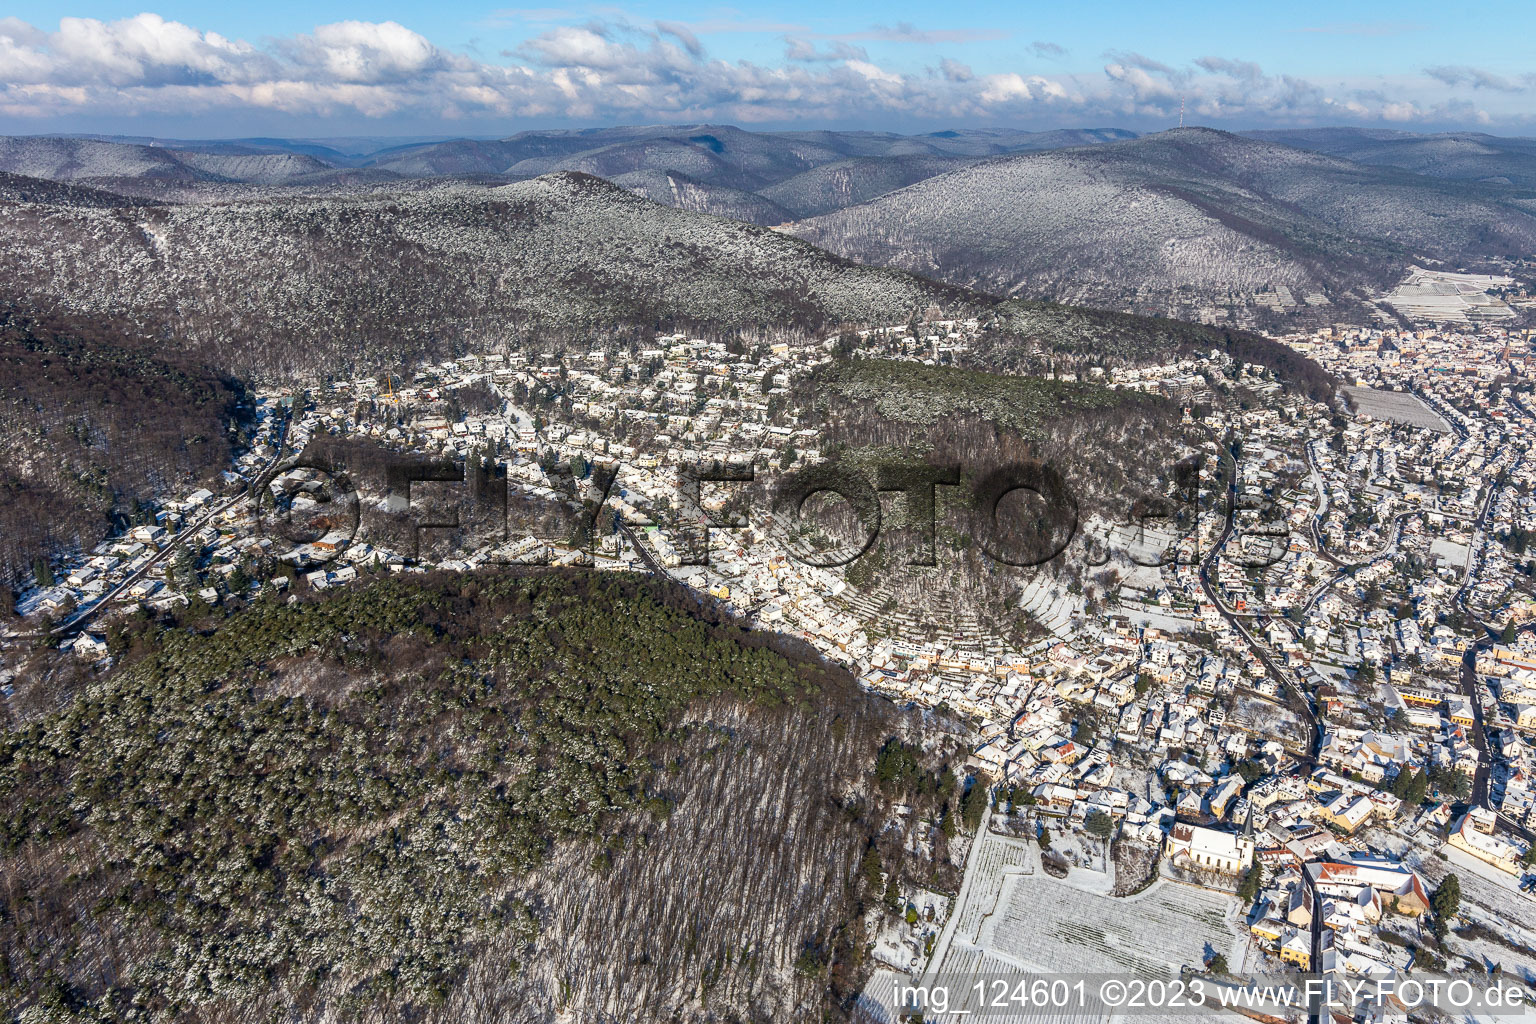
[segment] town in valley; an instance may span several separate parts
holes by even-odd
[[[1018,571],[1007,605],[1022,628],[1002,629],[948,602],[895,602],[851,562],[820,566],[798,555],[766,502],[732,504],[730,482],[707,482],[691,514],[679,481],[700,464],[782,475],[824,459],[825,431],[798,421],[796,382],[840,360],[963,369],[985,325],[933,311],[910,322],[748,344],[674,335],[542,352],[497,349],[364,379],[313,380],[308,388],[250,393],[239,456],[217,482],[144,503],[118,534],[88,552],[38,563],[5,636],[4,693],[27,652],[49,646],[104,669],[115,659],[118,623],[348,587],[381,574],[470,571],[514,563],[664,574],[757,627],[798,637],[889,700],[962,721],[971,734],[965,767],[986,795],[974,833],[948,846],[963,879],[957,891],[891,886],[898,913],[875,923],[876,979],[1084,970],[1298,972],[1377,978],[1468,968],[1536,981],[1536,480],[1531,332],[1488,321],[1325,327],[1279,338],[1342,382],[1333,408],[1283,388],[1271,369],[1212,350],[1160,365],[1067,370],[1063,381],[1166,398],[1191,430],[1169,443],[1168,461],[1193,459],[1204,500],[1176,529],[1087,513],[1062,562]],[[460,467],[395,493],[346,480],[336,450]],[[370,515],[420,510],[429,491],[456,511],[449,543],[432,543],[425,527],[387,536],[368,530]],[[476,533],[466,496],[478,473],[523,511]],[[272,526],[306,516],[322,526],[296,541]]]

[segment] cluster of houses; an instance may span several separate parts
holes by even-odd
[[[1260,926],[1280,958],[1303,966],[1328,955],[1348,969],[1400,968],[1371,932],[1386,905],[1407,913],[1423,899],[1416,876],[1338,852],[1369,828],[1443,828],[1450,844],[1506,872],[1521,873],[1527,849],[1510,829],[1536,825],[1536,651],[1527,637],[1477,653],[1475,693],[1464,688],[1458,671],[1477,630],[1458,610],[1498,610],[1513,623],[1530,604],[1511,583],[1520,554],[1497,538],[1511,529],[1535,528],[1528,410],[1497,381],[1532,370],[1507,337],[1332,331],[1289,340],[1339,373],[1421,403],[1419,420],[1367,402],[1339,428],[1328,411],[1283,390],[1271,371],[1212,353],[1161,365],[1094,373],[1108,387],[1153,391],[1193,406],[1238,389],[1260,401],[1222,406],[1214,431],[1241,438],[1233,486],[1244,508],[1230,537],[1223,509],[1208,510],[1163,566],[1124,568],[1119,586],[1098,603],[1046,579],[1028,584],[1018,607],[1042,626],[1027,639],[1005,638],[967,617],[936,635],[921,609],[882,604],[851,582],[847,568],[819,568],[790,556],[760,509],[743,525],[710,531],[707,561],[699,558],[699,525],[679,516],[679,468],[705,463],[784,467],[818,459],[818,434],[782,422],[791,380],[831,359],[838,338],[741,346],[671,334],[628,350],[490,354],[425,366],[411,376],[331,381],[285,410],[283,395],[260,396],[254,437],[217,492],[202,487],[163,501],[122,535],[59,566],[57,582],[22,595],[22,613],[65,615],[99,606],[162,608],[297,582],[318,589],[349,584],[362,572],[476,568],[493,560],[656,568],[729,606],[759,626],[797,635],[893,700],[950,708],[981,723],[969,765],[1070,826],[1106,814],[1120,835],[1162,847],[1170,865],[1227,875],[1256,858],[1273,869]],[[624,526],[581,546],[571,539],[520,534],[432,560],[341,529],[292,546],[262,532],[242,487],[288,451],[326,437],[365,438],[399,453],[494,460],[510,489],[536,502],[577,504],[565,478],[589,486],[592,466],[615,473],[600,499]],[[938,320],[863,331],[860,343],[898,359],[963,360],[977,323]],[[320,510],[325,482],[313,468],[295,467],[272,476],[265,489],[292,515]],[[1448,778],[1491,779],[1490,804],[1449,821]],[[1441,782],[1422,807],[1404,807],[1392,785],[1425,772]],[[83,658],[105,657],[102,635],[87,628],[68,641]],[[1269,537],[1271,559],[1258,566],[1239,556]],[[1209,442],[1202,472],[1208,483],[1224,450]],[[1319,914],[1332,940],[1319,948],[1309,922]],[[299,569],[259,579],[252,565]]]

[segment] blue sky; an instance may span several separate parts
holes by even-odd
[[[354,5],[283,0],[215,9],[202,4],[161,2],[149,7],[98,2],[21,0],[0,17],[0,131],[93,131],[166,136],[507,134],[527,127],[715,120],[763,128],[829,126],[922,131],[944,126],[1119,126],[1143,130],[1168,126],[1184,102],[1189,122],[1243,128],[1344,123],[1418,130],[1469,129],[1536,135],[1536,47],[1524,5],[1487,2],[1469,14],[1442,3],[1300,3],[1285,7],[1234,4],[844,3],[789,2],[748,10],[698,2],[510,8],[462,2]]]

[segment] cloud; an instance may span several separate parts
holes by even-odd
[[[1175,123],[1182,102],[1192,123],[1482,123],[1487,112],[1444,96],[1446,85],[1469,86],[1495,97],[1517,82],[1465,68],[1434,68],[1426,76],[1362,80],[1326,87],[1308,79],[1268,72],[1250,60],[1211,56],[1177,67],[1136,52],[1108,54],[1101,74],[1028,74],[1014,69],[982,73],[949,56],[914,71],[869,55],[860,40],[955,45],[980,37],[972,30],[923,30],[904,24],[839,35],[781,29],[785,58],[776,65],[713,58],[700,40],[708,35],[699,23],[596,20],[581,24],[539,24],[496,62],[439,47],[399,22],[342,21],[256,45],[146,13],[115,21],[67,17],[49,32],[15,18],[0,19],[0,115],[41,125],[71,117],[227,115],[234,126],[242,116],[265,112],[307,118],[357,116],[418,124],[424,121],[539,119],[547,121],[734,121],[746,124],[900,119],[909,123]]]
[[[858,60],[867,62],[868,56],[866,49],[843,42],[834,42],[827,48],[818,50],[814,42],[807,39],[787,36],[783,38],[786,45],[784,53],[787,60],[802,62],[820,62]]]
[[[1055,43],[1047,41],[1036,41],[1031,44],[1030,50],[1037,56],[1044,58],[1053,59],[1066,56],[1068,51],[1063,47]]]
[[[1536,75],[1530,74],[1523,75],[1518,81],[1478,68],[1467,66],[1439,66],[1424,69],[1426,74],[1448,86],[1456,87],[1461,86],[1507,93],[1522,93],[1536,83]]]
[[[944,78],[948,81],[956,83],[963,83],[972,81],[975,77],[971,67],[965,64],[945,57],[940,64],[940,70]]]
[[[480,20],[479,25],[489,28],[502,28],[525,23],[552,23],[566,20],[571,16],[568,9],[550,7],[548,8],[522,8],[500,9],[492,12]]]
[[[1258,63],[1217,57],[1203,57],[1195,60],[1195,64],[1209,73],[1220,74],[1250,82],[1259,82],[1264,76]]]
[[[910,23],[899,22],[893,27],[877,25],[865,31],[847,33],[827,37],[853,41],[879,41],[924,44],[928,45],[998,40],[1009,38],[1012,34],[1001,29],[920,30]]]
[[[697,36],[685,25],[678,22],[658,21],[655,26],[659,32],[672,36],[682,43],[685,49],[691,56],[698,57],[703,55],[704,49]]]
[[[283,46],[292,61],[299,66],[320,70],[332,81],[375,84],[407,82],[434,71],[447,69],[457,60],[440,51],[422,36],[394,22],[375,23],[356,21],[346,21],[318,27],[312,34],[288,41]]]

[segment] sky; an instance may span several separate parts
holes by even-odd
[[[730,123],[757,129],[833,127],[917,132],[949,127],[1121,127],[1146,132],[1185,122],[1235,129],[1349,124],[1414,131],[1473,130],[1536,136],[1536,41],[1526,3],[1296,2],[1286,5],[1215,3],[931,3],[793,0],[753,9],[684,2],[509,8],[458,0],[422,4],[385,0],[365,6],[319,0],[273,0],[222,7],[174,0],[149,7],[90,0],[13,0],[0,18],[0,133],[90,132],[175,138],[500,136],[535,128],[668,123]]]

